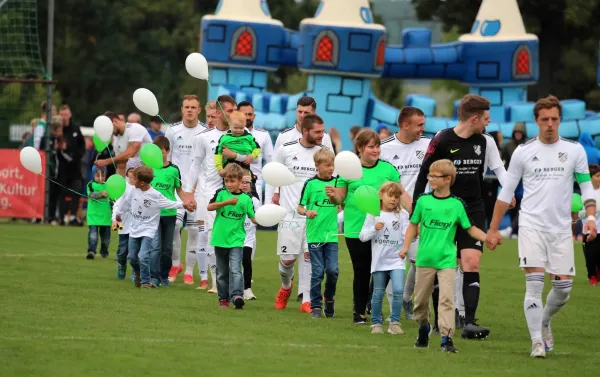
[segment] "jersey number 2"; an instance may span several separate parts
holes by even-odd
[[[281,249],[282,253],[286,253],[287,251],[287,246],[282,246]]]

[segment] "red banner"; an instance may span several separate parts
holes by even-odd
[[[10,149],[0,149],[0,218],[44,218],[45,191],[46,179],[41,175],[35,174],[25,169],[20,162],[20,150]],[[42,169],[42,175],[46,172],[45,153],[41,151]]]

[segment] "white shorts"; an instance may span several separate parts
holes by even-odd
[[[194,197],[197,204],[195,214],[195,221],[200,222],[198,221],[203,221],[205,226],[205,230],[211,230],[213,226],[216,216],[216,211],[208,211],[207,207],[212,196],[209,198],[200,193],[197,192]]]
[[[280,223],[277,230],[278,235],[277,240],[277,254],[281,256],[287,255],[291,255],[295,256],[308,251],[308,246],[306,240],[306,223],[304,219],[293,218],[295,213],[288,213],[284,219]]]
[[[181,224],[185,221],[185,223],[183,227],[184,229],[188,229],[190,227],[198,226],[198,222],[196,220],[196,212],[190,212],[185,209],[181,208],[177,208],[177,222]]]
[[[262,179],[257,179],[257,181],[255,183],[256,190],[258,195],[258,197],[261,203],[265,203],[264,202],[263,182]]]
[[[520,268],[533,267],[544,268],[547,273],[559,275],[575,276],[574,247],[571,233],[555,233],[545,232],[523,227],[519,227],[518,238],[518,248]]]
[[[407,255],[407,259],[412,263],[414,263],[416,260],[417,253],[419,241],[418,238],[414,240],[409,247],[409,249]]]

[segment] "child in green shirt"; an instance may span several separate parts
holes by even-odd
[[[109,254],[110,235],[112,222],[112,214],[111,203],[108,197],[105,184],[106,172],[106,168],[99,169],[94,166],[92,172],[94,179],[87,184],[87,194],[89,199],[86,217],[89,229],[88,234],[88,250],[86,259],[94,259],[98,242],[98,234],[100,234],[101,242],[100,251],[102,258],[107,258]]]
[[[251,196],[241,191],[241,182],[245,172],[239,165],[231,164],[224,169],[224,179],[225,187],[217,191],[207,207],[208,211],[216,211],[215,220],[211,237],[210,244],[215,247],[218,298],[222,308],[229,308],[229,301],[232,301],[236,309],[242,309],[244,305],[243,292],[243,280],[242,267],[243,250],[246,234],[244,223],[247,217],[255,224],[255,215]]]
[[[159,226],[153,239],[150,250],[151,270],[151,280],[153,285],[169,285],[169,281],[168,277],[172,264],[173,242],[176,225],[177,209],[160,209],[160,215]],[[167,159],[170,148],[169,140],[164,136],[157,136],[152,142],[161,149],[163,157],[163,167],[159,169],[153,169],[154,175],[151,186],[168,199],[172,201],[178,201],[175,195],[176,191],[180,198],[183,197],[183,191],[181,187],[181,174],[179,168],[171,163]]]
[[[257,158],[260,154],[261,150],[253,135],[248,132],[245,128],[246,122],[245,115],[238,111],[234,111],[229,116],[229,122],[230,128],[226,134],[222,135],[215,150],[215,155],[214,159],[217,170],[221,176],[225,176],[224,168],[229,162],[234,162],[240,165],[246,170],[250,170],[250,165],[253,159]],[[223,148],[227,148],[238,154],[234,160],[229,160],[223,156]]]
[[[468,232],[471,237],[485,243],[486,234],[480,229],[472,225],[467,215],[464,201],[450,194],[450,186],[454,183],[456,175],[456,168],[450,160],[437,160],[430,166],[428,178],[432,193],[422,195],[418,197],[405,237],[400,257],[404,259],[408,252],[409,247],[417,233],[417,227],[420,223],[419,244],[415,263],[416,267],[415,304],[413,316],[420,325],[418,338],[415,344],[417,348],[428,348],[430,327],[429,320],[429,298],[433,292],[434,281],[437,275],[440,289],[438,309],[439,315],[438,325],[442,339],[441,349],[445,352],[455,353],[459,351],[454,347],[452,339],[455,330],[454,307],[454,289],[457,252],[455,242],[456,229],[459,225]]]
[[[330,201],[326,193],[325,186],[334,186],[336,178],[332,176],[334,169],[334,155],[329,149],[323,148],[314,153],[313,157],[318,175],[306,181],[303,189],[297,211],[299,215],[306,215],[306,238],[308,245],[312,270],[310,295],[311,305],[311,318],[321,318],[322,302],[321,286],[325,273],[327,276],[324,293],[325,303],[324,315],[331,319],[334,315],[334,299],[339,272],[338,267],[338,224],[337,220],[338,212],[338,206]]]

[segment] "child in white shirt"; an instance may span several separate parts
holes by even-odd
[[[168,209],[183,208],[182,204],[169,200],[151,186],[154,175],[152,168],[144,166],[135,170],[136,179],[135,186],[120,204],[116,217],[116,222],[122,222],[124,213],[129,213],[131,217],[131,224],[128,243],[129,253],[128,258],[134,271],[134,283],[136,287],[157,288],[150,280],[150,249],[152,240],[158,228],[160,217],[160,209]]]
[[[372,309],[372,321],[371,332],[374,334],[383,333],[382,303],[387,284],[391,279],[392,291],[392,300],[390,322],[387,333],[400,335],[404,334],[399,323],[402,307],[402,302],[404,283],[405,261],[399,255],[403,245],[404,234],[408,224],[408,215],[400,209],[400,198],[402,194],[402,187],[396,182],[386,182],[380,189],[379,194],[381,202],[381,212],[379,216],[367,215],[359,237],[362,242],[371,241],[372,253],[371,270],[374,286],[371,305]]]
[[[112,230],[114,231],[118,230],[119,238],[117,253],[117,260],[118,264],[117,271],[117,276],[120,281],[126,278],[129,236],[131,217],[129,213],[124,213],[122,216],[122,222],[116,222],[116,216],[119,211],[119,208],[124,199],[135,187],[135,168],[129,166],[125,174],[127,175],[126,182],[126,189],[124,194],[114,202],[112,213]]]
[[[256,224],[252,222],[250,218],[246,217],[244,224],[246,232],[246,237],[244,243],[242,263],[244,282],[244,289],[243,296],[244,300],[257,300],[251,288],[252,280],[252,262],[256,246]],[[260,201],[252,192],[252,178],[249,172],[243,176],[241,183],[241,190],[251,196],[255,212],[261,205]]]

